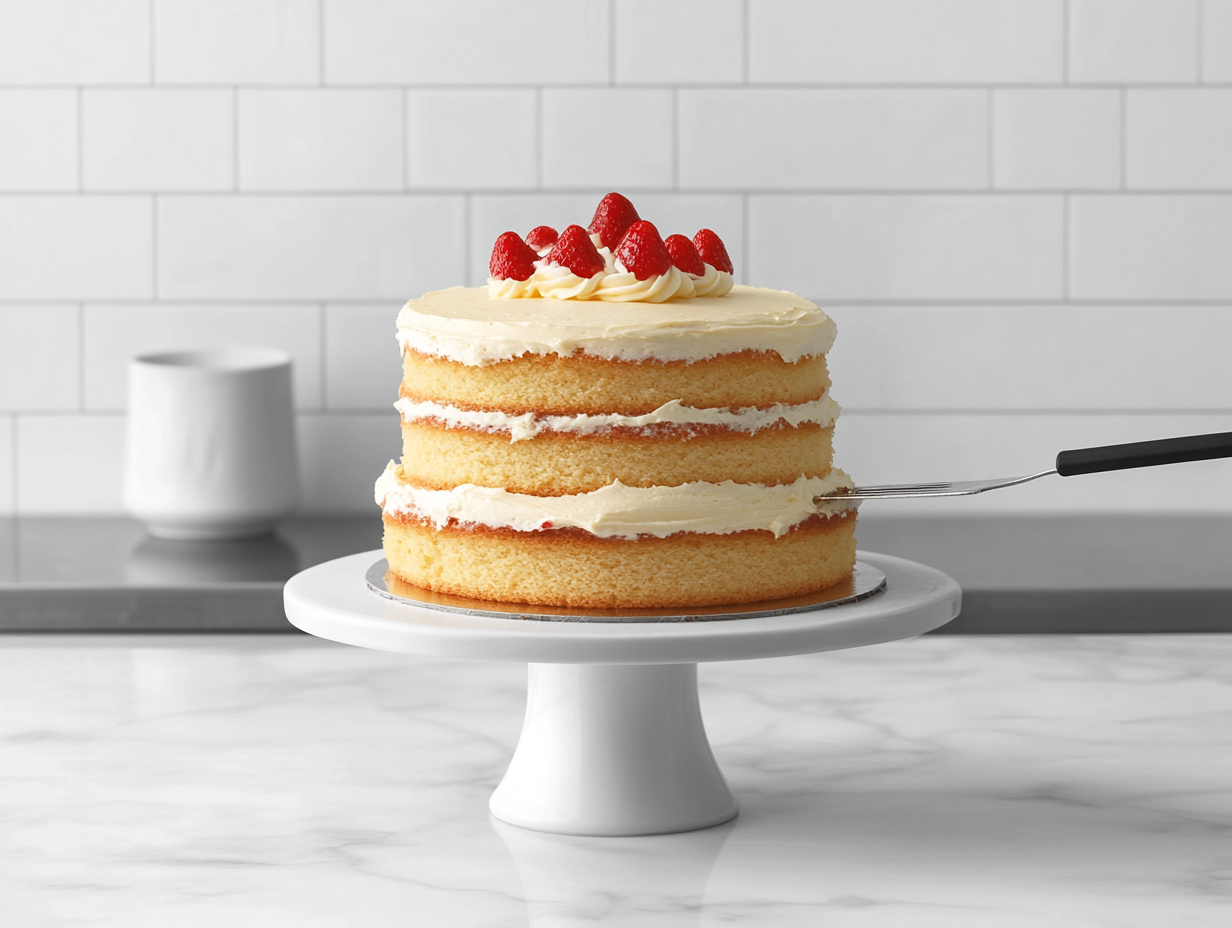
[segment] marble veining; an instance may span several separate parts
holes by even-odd
[[[701,667],[702,701],[711,742],[743,810],[733,824],[685,835],[628,839],[567,838],[519,830],[490,820],[486,805],[517,740],[526,685],[522,666],[414,659],[292,637],[12,637],[0,639],[0,924],[18,926],[410,925],[877,926],[1136,926],[1232,924],[1232,636],[925,638],[844,652]]]

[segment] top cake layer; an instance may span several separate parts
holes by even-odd
[[[723,297],[654,304],[636,302],[600,304],[539,299],[504,300],[491,298],[486,288],[456,288],[434,291],[407,303],[398,316],[398,340],[402,349],[479,367],[528,355],[570,355],[577,351],[601,359],[633,361],[698,361],[726,354],[772,351],[789,363],[825,354],[836,338],[832,320],[812,302],[792,293],[737,285]]]

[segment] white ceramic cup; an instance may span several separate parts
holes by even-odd
[[[295,507],[299,493],[290,356],[278,350],[253,347],[225,348],[155,353],[135,357],[130,361],[124,504],[156,537],[200,540],[249,537],[267,532]]]

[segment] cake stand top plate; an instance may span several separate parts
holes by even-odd
[[[426,656],[539,663],[592,663],[615,664],[682,663],[762,658],[851,648],[914,636],[941,626],[958,615],[962,595],[958,584],[944,573],[918,563],[886,555],[859,552],[859,559],[885,572],[888,589],[872,598],[811,612],[716,622],[618,623],[549,622],[458,614],[409,605],[383,598],[368,588],[365,578],[368,568],[384,554],[377,550],[333,560],[310,568],[290,578],[284,589],[284,606],[291,624],[312,635],[361,647]]]

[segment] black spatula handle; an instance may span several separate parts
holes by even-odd
[[[1056,457],[1056,470],[1059,475],[1066,476],[1212,459],[1232,457],[1232,432],[1225,432],[1062,451]]]

